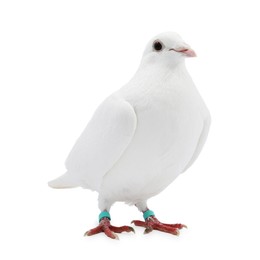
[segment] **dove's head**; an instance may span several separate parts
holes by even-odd
[[[185,57],[195,57],[196,55],[195,53],[188,44],[184,42],[184,41],[177,33],[173,32],[165,32],[167,33],[162,33],[152,38],[147,45],[143,55],[143,61],[150,63],[163,63],[168,65],[173,66],[183,61]]]

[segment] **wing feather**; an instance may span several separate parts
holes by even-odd
[[[137,120],[135,112],[132,106],[126,101],[115,94],[105,100],[97,109],[92,118],[72,149],[65,163],[68,172],[64,175],[64,179],[69,180],[78,186],[86,187],[98,191],[101,184],[103,176],[108,172],[119,159],[128,146],[132,139],[135,132]],[[65,186],[70,186],[68,182]]]
[[[197,146],[191,159],[183,171],[184,172],[193,164],[198,157],[206,141],[208,134],[210,126],[211,119],[209,114],[207,118],[207,119],[204,120],[204,125],[200,136],[198,142]]]

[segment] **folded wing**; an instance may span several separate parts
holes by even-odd
[[[113,166],[120,158],[128,146],[132,139],[135,132],[137,120],[135,112],[132,106],[126,101],[120,97],[114,94],[105,100],[98,108],[85,129],[75,144],[67,159],[65,164],[67,169],[66,173],[57,179],[50,182],[49,185],[55,188],[66,188],[80,186],[92,189],[98,191],[102,181],[103,177]]]

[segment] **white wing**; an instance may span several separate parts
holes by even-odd
[[[191,159],[183,171],[184,172],[193,164],[198,157],[206,141],[208,134],[211,120],[210,116],[210,114],[206,120],[204,120],[204,125],[198,142],[197,146],[193,155]]]
[[[65,164],[68,171],[63,175],[57,179],[49,183],[50,186],[56,188],[63,188],[79,186],[87,187],[93,190],[99,190],[103,177],[113,166],[119,159],[131,141],[136,128],[136,115],[132,106],[125,100],[114,94],[108,98],[99,106],[94,115],[81,135],[74,146],[67,159]]]

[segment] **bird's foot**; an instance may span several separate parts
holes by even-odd
[[[110,224],[110,220],[108,218],[104,218],[102,219],[101,219],[99,224],[97,227],[90,230],[85,233],[84,236],[89,236],[97,234],[103,232],[109,237],[113,239],[119,239],[119,237],[114,233],[131,232],[135,232],[133,228],[129,226],[123,226],[119,227],[113,226]]]
[[[152,232],[150,231],[156,230],[172,234],[178,236],[180,232],[178,231],[183,228],[187,228],[187,226],[182,224],[168,224],[162,223],[154,216],[149,216],[145,221],[141,221],[137,220],[132,221],[136,226],[145,227],[144,235],[145,234]]]

